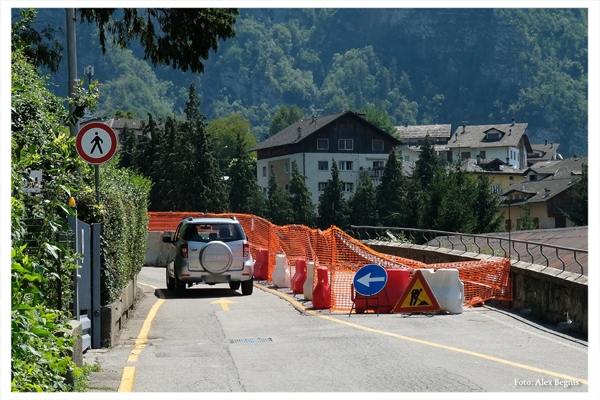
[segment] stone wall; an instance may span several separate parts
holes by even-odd
[[[579,332],[587,334],[588,330],[588,276],[535,264],[512,261],[511,276],[513,283],[513,300],[507,305],[520,312],[530,314],[547,322]],[[370,240],[361,242],[378,252],[415,260],[427,264],[446,263],[462,261],[493,260],[492,256],[444,248]],[[572,322],[567,324],[567,313],[569,318]]]

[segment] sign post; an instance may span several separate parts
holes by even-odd
[[[87,162],[95,166],[95,179],[97,204],[100,205],[99,188],[99,165],[108,161],[113,157],[116,152],[118,141],[115,133],[108,125],[100,123],[90,123],[82,128],[77,135],[76,142],[76,147],[79,155]]]

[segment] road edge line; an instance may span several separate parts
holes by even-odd
[[[588,380],[586,380],[530,366],[475,352],[454,347],[426,341],[375,329],[366,327],[321,314],[315,311],[308,309],[296,300],[287,295],[276,290],[271,289],[256,283],[253,284],[260,289],[277,295],[290,303],[301,312],[319,317],[335,322],[356,328],[397,338],[447,350],[461,353],[512,366],[560,378],[567,380],[576,381],[589,386]]]

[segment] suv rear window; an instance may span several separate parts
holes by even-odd
[[[213,224],[197,223],[199,224],[188,224],[183,228],[182,239],[188,241],[208,242],[218,240],[218,241],[227,242],[241,240],[245,239],[240,226],[236,224],[219,223]]]

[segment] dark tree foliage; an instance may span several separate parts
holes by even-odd
[[[268,132],[268,137],[270,137],[277,133],[296,122],[304,118],[304,114],[302,110],[294,104],[289,109],[285,105],[281,105],[278,112],[274,115]]]
[[[379,222],[385,226],[394,226],[398,227],[409,226],[411,222],[412,208],[415,205],[410,204],[409,197],[410,190],[408,180],[404,174],[402,163],[398,161],[395,150],[391,149],[390,153],[382,175],[381,182],[376,191],[377,195],[377,206]]]
[[[21,19],[12,26],[11,33],[11,50],[20,49],[33,65],[37,67],[44,66],[48,68],[53,73],[57,73],[62,57],[63,45],[54,38],[54,29],[49,26],[45,26],[40,33],[32,27],[37,15],[36,11],[32,9],[28,11],[21,9]]]
[[[243,139],[240,133],[238,132],[235,144],[234,155],[229,171],[229,199],[230,211],[234,213],[239,213],[250,214],[262,217],[265,216],[266,208],[266,203],[265,198],[257,182],[256,167],[256,162],[250,155],[247,150]]]
[[[184,124],[184,129],[187,133],[186,138],[192,145],[195,156],[193,163],[187,172],[190,190],[188,194],[194,211],[220,213],[227,211],[229,207],[228,202],[228,195],[221,171],[219,170],[217,161],[214,156],[213,145],[211,138],[206,131],[205,116],[197,111],[200,104],[195,92],[194,84],[190,84],[189,103],[184,111],[187,118]]]
[[[141,10],[130,8],[123,9],[123,19],[112,19],[116,9],[104,8],[86,8],[78,10],[82,20],[96,25],[103,54],[106,53],[107,33],[110,34],[112,45],[123,49],[127,47],[132,39],[139,39],[144,51],[144,59],[151,61],[154,66],[169,65],[184,72],[189,69],[194,73],[204,73],[204,61],[208,59],[210,50],[216,52],[219,46],[218,40],[225,40],[236,36],[233,26],[240,11],[235,8],[213,8],[209,9],[187,8],[149,8]]]
[[[148,123],[143,125],[142,130],[142,136],[136,154],[135,164],[140,174],[148,178],[152,176],[154,171],[153,168],[154,161],[158,147],[160,135],[159,129],[154,120],[152,114],[148,113]]]
[[[586,163],[582,167],[582,177],[574,184],[569,192],[573,201],[573,208],[571,212],[566,213],[566,217],[576,226],[583,226],[588,225],[588,167]]]
[[[293,223],[307,226],[312,228],[315,226],[316,220],[315,206],[312,202],[311,197],[311,193],[305,183],[306,177],[300,172],[297,163],[293,162],[292,176],[290,184],[290,193],[293,212]]]
[[[273,173],[269,178],[268,190],[267,213],[267,219],[273,224],[281,226],[288,225],[293,223],[293,211],[290,199],[289,192],[284,189],[277,181]]]
[[[351,196],[348,203],[351,210],[350,219],[350,225],[376,226],[378,222],[377,201],[376,190],[368,171],[361,171],[361,176],[356,190]]]
[[[344,197],[343,184],[339,177],[339,170],[335,159],[332,159],[331,175],[331,179],[329,179],[323,192],[319,197],[318,220],[318,228],[322,229],[326,229],[332,226],[336,226],[343,230],[347,229],[349,226],[350,209]]]
[[[491,192],[491,180],[489,176],[485,174],[477,175],[476,181],[475,194],[472,210],[475,220],[475,229],[473,233],[487,233],[499,231],[504,219],[504,214],[497,215],[498,213],[500,202],[500,193],[495,194]]]
[[[429,135],[426,136],[421,147],[421,152],[418,159],[415,164],[415,168],[413,172],[413,180],[419,184],[421,188],[426,189],[428,188],[433,178],[435,172],[438,170],[440,162],[429,139]]]
[[[135,168],[135,160],[137,148],[138,141],[137,136],[134,131],[128,128],[126,123],[124,127],[120,132],[119,145],[118,151],[120,156],[119,159],[119,168]]]

